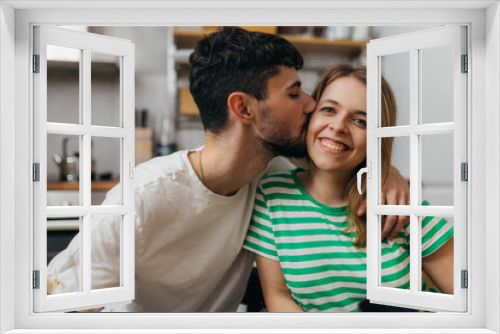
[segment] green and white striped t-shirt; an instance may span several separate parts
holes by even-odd
[[[343,232],[348,225],[348,214],[347,207],[329,207],[320,203],[307,194],[298,181],[296,174],[296,170],[265,176],[257,188],[253,217],[244,244],[244,248],[263,256],[280,262],[289,291],[297,304],[307,311],[351,312],[356,311],[358,302],[366,297],[366,249],[357,249],[353,244],[355,234]],[[382,244],[382,285],[387,286],[408,289],[410,277],[409,267],[409,223],[392,241],[384,240]],[[422,222],[423,234],[422,256],[429,256],[453,236],[453,228],[445,219],[426,217]],[[423,289],[429,291],[437,291],[427,287],[424,281]]]

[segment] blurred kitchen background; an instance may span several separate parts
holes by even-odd
[[[204,143],[204,133],[196,106],[189,93],[188,82],[189,67],[188,58],[196,41],[218,27],[63,27],[131,40],[135,44],[136,56],[135,72],[136,132],[136,162],[140,163],[158,155],[165,155],[177,150],[196,148]],[[304,68],[299,72],[306,92],[310,93],[321,74],[326,68],[336,63],[350,63],[354,65],[365,65],[366,43],[370,40],[431,28],[433,26],[405,27],[394,26],[388,27],[345,26],[323,27],[245,27],[250,29],[282,34],[300,50],[305,60]],[[77,50],[54,46],[50,46],[48,52],[48,122],[79,123],[79,56]],[[78,180],[78,169],[79,139],[61,135],[48,135],[48,177],[50,194],[47,205],[78,205],[78,201],[68,197],[72,182]],[[94,125],[114,126],[119,124],[119,86],[120,70],[118,57],[93,53],[92,58],[92,121]],[[119,141],[103,138],[99,140],[93,139],[92,146],[92,156],[93,204],[99,204],[104,198],[105,192],[119,180]],[[404,107],[409,99],[407,76],[402,75],[401,70],[408,70],[406,57],[394,57],[390,66],[383,66],[384,74],[390,81],[400,105]]]
[[[197,40],[220,27],[187,26],[177,27],[117,27],[113,26],[71,27],[67,28],[131,40],[135,45],[136,164],[157,156],[169,154],[177,150],[192,149],[203,145],[205,138],[198,112],[188,88],[189,56]],[[306,92],[311,93],[322,72],[331,65],[338,63],[348,63],[357,66],[366,65],[366,45],[370,40],[403,34],[431,28],[436,26],[320,26],[274,26],[270,27],[244,27],[248,29],[281,34],[299,49],[304,57],[304,68],[299,72]],[[50,45],[48,50],[48,122],[79,123],[80,83],[79,51]],[[48,206],[79,205],[79,154],[81,142],[78,136],[52,135],[47,136],[48,149],[47,164]],[[92,88],[91,93],[92,125],[115,126],[120,125],[120,65],[118,57],[93,53],[91,72]],[[453,159],[452,135],[424,139],[422,183],[424,198],[438,205],[453,205],[453,188],[450,170]],[[430,66],[424,66],[425,91],[428,110],[422,120],[427,123],[453,121],[453,92],[449,87],[452,79],[450,64],[443,55],[451,50],[444,48],[428,55]],[[120,181],[120,140],[108,138],[92,138],[92,205],[100,205],[108,191]],[[409,53],[383,57],[382,71],[394,91],[398,105],[398,125],[409,125]],[[48,223],[48,261],[66,246],[79,229],[79,219],[53,219]],[[409,180],[409,138],[396,138],[392,163]]]

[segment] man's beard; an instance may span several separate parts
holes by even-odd
[[[276,137],[268,139],[268,140],[261,138],[261,142],[264,148],[274,156],[283,156],[291,158],[301,158],[307,155],[307,147],[305,142],[302,137],[298,138],[283,138]]]
[[[281,134],[286,131],[281,131],[278,129],[269,129],[268,132],[272,132],[272,136],[269,138],[260,138],[263,147],[270,153],[274,156],[284,156],[290,158],[304,158],[307,154],[307,145],[306,140],[304,135],[307,131],[310,117],[308,117],[302,128],[302,129],[298,137],[294,138],[284,137],[280,137],[280,133]],[[290,133],[287,130],[286,133]]]

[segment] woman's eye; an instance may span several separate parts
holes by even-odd
[[[298,98],[299,96],[299,94],[290,94],[290,97],[294,99]]]
[[[330,107],[324,107],[320,109],[322,110],[320,111],[328,112],[326,113],[331,113],[335,112],[335,109]]]
[[[361,119],[355,119],[354,121],[359,125],[364,126],[362,127],[366,127],[367,123],[365,120]]]

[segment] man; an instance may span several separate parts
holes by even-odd
[[[156,158],[139,166],[146,176],[143,193],[136,192],[136,259],[135,263],[136,297],[131,304],[107,307],[107,311],[161,312],[234,311],[242,299],[253,261],[253,256],[242,247],[252,212],[257,182],[267,168],[274,171],[293,168],[291,164],[283,159],[270,161],[276,156],[301,157],[306,153],[305,138],[308,116],[314,109],[314,102],[310,96],[303,92],[297,70],[303,66],[303,59],[297,50],[285,40],[274,35],[250,32],[237,28],[227,28],[205,38],[198,43],[191,57],[190,89],[199,109],[206,135],[206,143],[200,151],[180,151],[166,157]],[[119,286],[119,241],[118,218],[106,217],[92,222],[92,289]],[[76,237],[65,251],[56,257],[49,265],[50,284],[56,287],[55,280],[66,292],[78,288],[78,241]],[[103,204],[113,204],[119,200],[119,188],[112,189]]]

